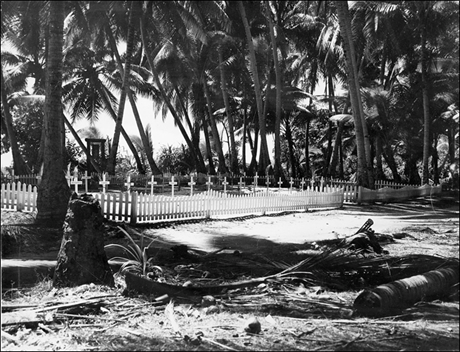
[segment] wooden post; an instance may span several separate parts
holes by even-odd
[[[131,200],[131,214],[130,223],[133,225],[135,225],[137,221],[137,208],[138,196],[137,192],[132,192],[131,195],[132,199]]]
[[[193,181],[193,176],[191,176],[191,180],[192,181],[188,182],[188,186],[189,184],[191,188],[190,191],[190,196],[194,195],[193,194],[193,186],[197,183]]]
[[[171,190],[171,194],[173,198],[174,196],[175,185],[177,185],[177,182],[174,181],[174,175],[172,175],[171,178],[171,182],[169,182],[169,186],[170,184],[172,188]]]
[[[106,186],[111,183],[109,182],[111,181],[107,181],[106,178],[107,173],[105,171],[103,174],[103,181],[99,181],[99,184],[101,184],[103,188],[103,193],[106,193]]]
[[[158,182],[154,181],[154,176],[152,173],[151,179],[152,180],[148,182],[148,185],[152,186],[151,187],[151,194],[155,193],[154,192],[154,185],[158,184],[156,183]]]

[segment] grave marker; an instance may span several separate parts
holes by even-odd
[[[179,184],[178,183],[174,181],[174,176],[171,176],[171,182],[169,182],[169,185],[171,185],[171,194],[173,198],[174,196],[175,185]]]
[[[147,184],[151,186],[151,194],[153,194],[154,190],[154,185],[158,184],[157,183],[157,181],[154,181],[154,175],[151,176],[151,182],[150,180]]]
[[[193,194],[193,186],[197,183],[193,181],[193,176],[191,176],[191,180],[192,181],[188,182],[188,186],[189,184],[191,188],[190,191],[190,196],[194,195]]]
[[[208,176],[208,182],[207,180],[206,185],[208,185],[208,190],[209,192],[212,184],[211,177],[212,176]]]
[[[131,182],[131,176],[129,173],[127,176],[127,182],[123,184],[127,187],[127,192],[130,192],[131,186],[135,185],[133,184],[135,183]]]
[[[107,181],[106,178],[107,173],[105,171],[103,174],[103,180],[98,182],[100,183],[98,184],[101,184],[103,188],[103,193],[106,193],[106,187],[109,183],[110,185],[110,181]]]

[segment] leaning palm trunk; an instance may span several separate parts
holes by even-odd
[[[126,54],[124,76],[123,74],[122,91],[119,104],[117,117],[113,139],[109,157],[107,171],[111,174],[115,174],[116,159],[116,155],[117,155],[123,117],[127,93],[129,89],[129,77],[130,73],[134,41],[134,17],[133,10],[134,2],[130,2],[129,15],[128,34]]]
[[[360,314],[372,316],[382,316],[388,314],[394,313],[417,302],[422,300],[444,296],[448,296],[452,291],[453,286],[459,284],[459,272],[458,267],[454,268],[444,268],[430,271],[421,275],[414,276],[378,286],[373,289],[364,291],[354,300],[354,307]]]
[[[138,152],[136,148],[132,142],[129,136],[123,127],[122,125],[121,127],[121,133],[127,144],[133,155],[134,156],[139,173],[143,172],[144,168],[143,164],[139,156]],[[104,104],[110,115],[114,120],[115,121],[117,120],[117,116],[111,105],[111,104],[104,91],[100,90],[99,92],[102,97]]]
[[[79,136],[71,124],[65,116],[63,113],[63,119],[65,124],[72,134],[72,135],[79,145],[83,152],[87,155],[89,159],[87,162],[91,163],[92,167],[93,166],[97,173],[101,173],[101,170],[99,166],[95,161],[93,157],[88,153],[87,149]]]
[[[347,2],[339,1],[335,1],[342,35],[344,39],[343,46],[348,69],[347,79],[348,78],[355,128],[358,160],[357,175],[357,181],[359,185],[371,186],[367,177],[367,168],[365,142],[365,136],[363,126],[362,108],[360,98],[359,84],[357,78],[358,71],[356,61],[356,56],[352,39],[351,22],[349,17],[348,6]]]
[[[223,65],[223,61],[222,46],[220,45],[218,49],[218,54],[220,71],[221,83],[221,87],[225,108],[227,117],[229,133],[230,147],[230,169],[232,173],[238,174],[238,166],[237,153],[234,135],[233,117],[231,114],[230,107],[226,85],[226,80],[225,69]]]
[[[194,145],[193,144],[184,128],[180,118],[177,112],[173,106],[164,89],[163,85],[160,80],[159,75],[154,65],[152,55],[148,52],[147,47],[148,49],[144,28],[144,20],[142,15],[140,18],[140,31],[142,44],[145,49],[144,54],[146,56],[150,69],[150,71],[164,102],[167,106],[172,115],[174,120],[186,142],[186,143],[194,158],[198,172],[205,172],[202,168],[205,165],[201,165],[195,151]]]
[[[128,98],[130,102],[139,132],[143,147],[144,147],[147,158],[152,174],[156,175],[161,173],[155,162],[153,158],[153,153],[151,149],[151,146],[145,132],[133,95],[129,87],[128,86],[127,92]],[[111,30],[107,24],[107,31],[109,38],[109,42],[113,53],[116,59],[117,64],[120,75],[124,77],[124,70],[120,56],[116,44],[115,39]]]

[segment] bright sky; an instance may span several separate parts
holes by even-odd
[[[172,116],[168,115],[163,122],[161,115],[155,116],[153,110],[153,103],[147,99],[138,97],[137,102],[137,107],[142,120],[144,130],[148,123],[151,126],[152,138],[154,145],[154,153],[158,152],[162,146],[176,146],[182,144],[186,144],[178,128],[174,126],[174,121]],[[135,135],[139,136],[139,132],[131,106],[127,100],[124,113],[123,122],[123,126],[128,135]],[[115,122],[109,114],[104,113],[99,117],[99,121],[95,125],[101,132],[105,136],[112,138],[115,130]],[[84,120],[74,123],[74,127],[78,132],[78,129],[88,126],[88,122]],[[120,144],[127,148],[124,138],[120,136]]]

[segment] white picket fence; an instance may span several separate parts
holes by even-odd
[[[313,191],[297,191],[268,192],[264,190],[247,194],[232,194],[210,190],[206,192],[189,196],[168,196],[130,192],[108,193],[91,193],[100,203],[103,215],[109,220],[136,223],[149,223],[161,221],[200,218],[211,218],[234,215],[263,214],[275,212],[313,209],[322,208],[339,208],[343,205],[344,193],[342,189],[327,187],[323,192]],[[37,187],[18,183],[1,184],[1,209],[15,210],[29,212],[36,211]]]
[[[97,193],[93,194],[100,202],[103,214],[108,220],[136,223],[149,223],[161,221],[173,220],[224,217],[234,215],[264,214],[276,212],[314,209],[321,208],[340,208],[343,204],[343,190],[335,189],[329,189],[324,192],[309,191],[284,193],[266,192],[260,192],[248,194],[230,194],[211,190],[206,192],[190,196],[166,196],[133,192],[129,193]]]
[[[37,191],[37,187],[29,184],[23,184],[20,182],[15,183],[11,183],[1,184],[0,198],[1,202],[1,209],[23,211],[27,212],[31,212],[36,210]]]

